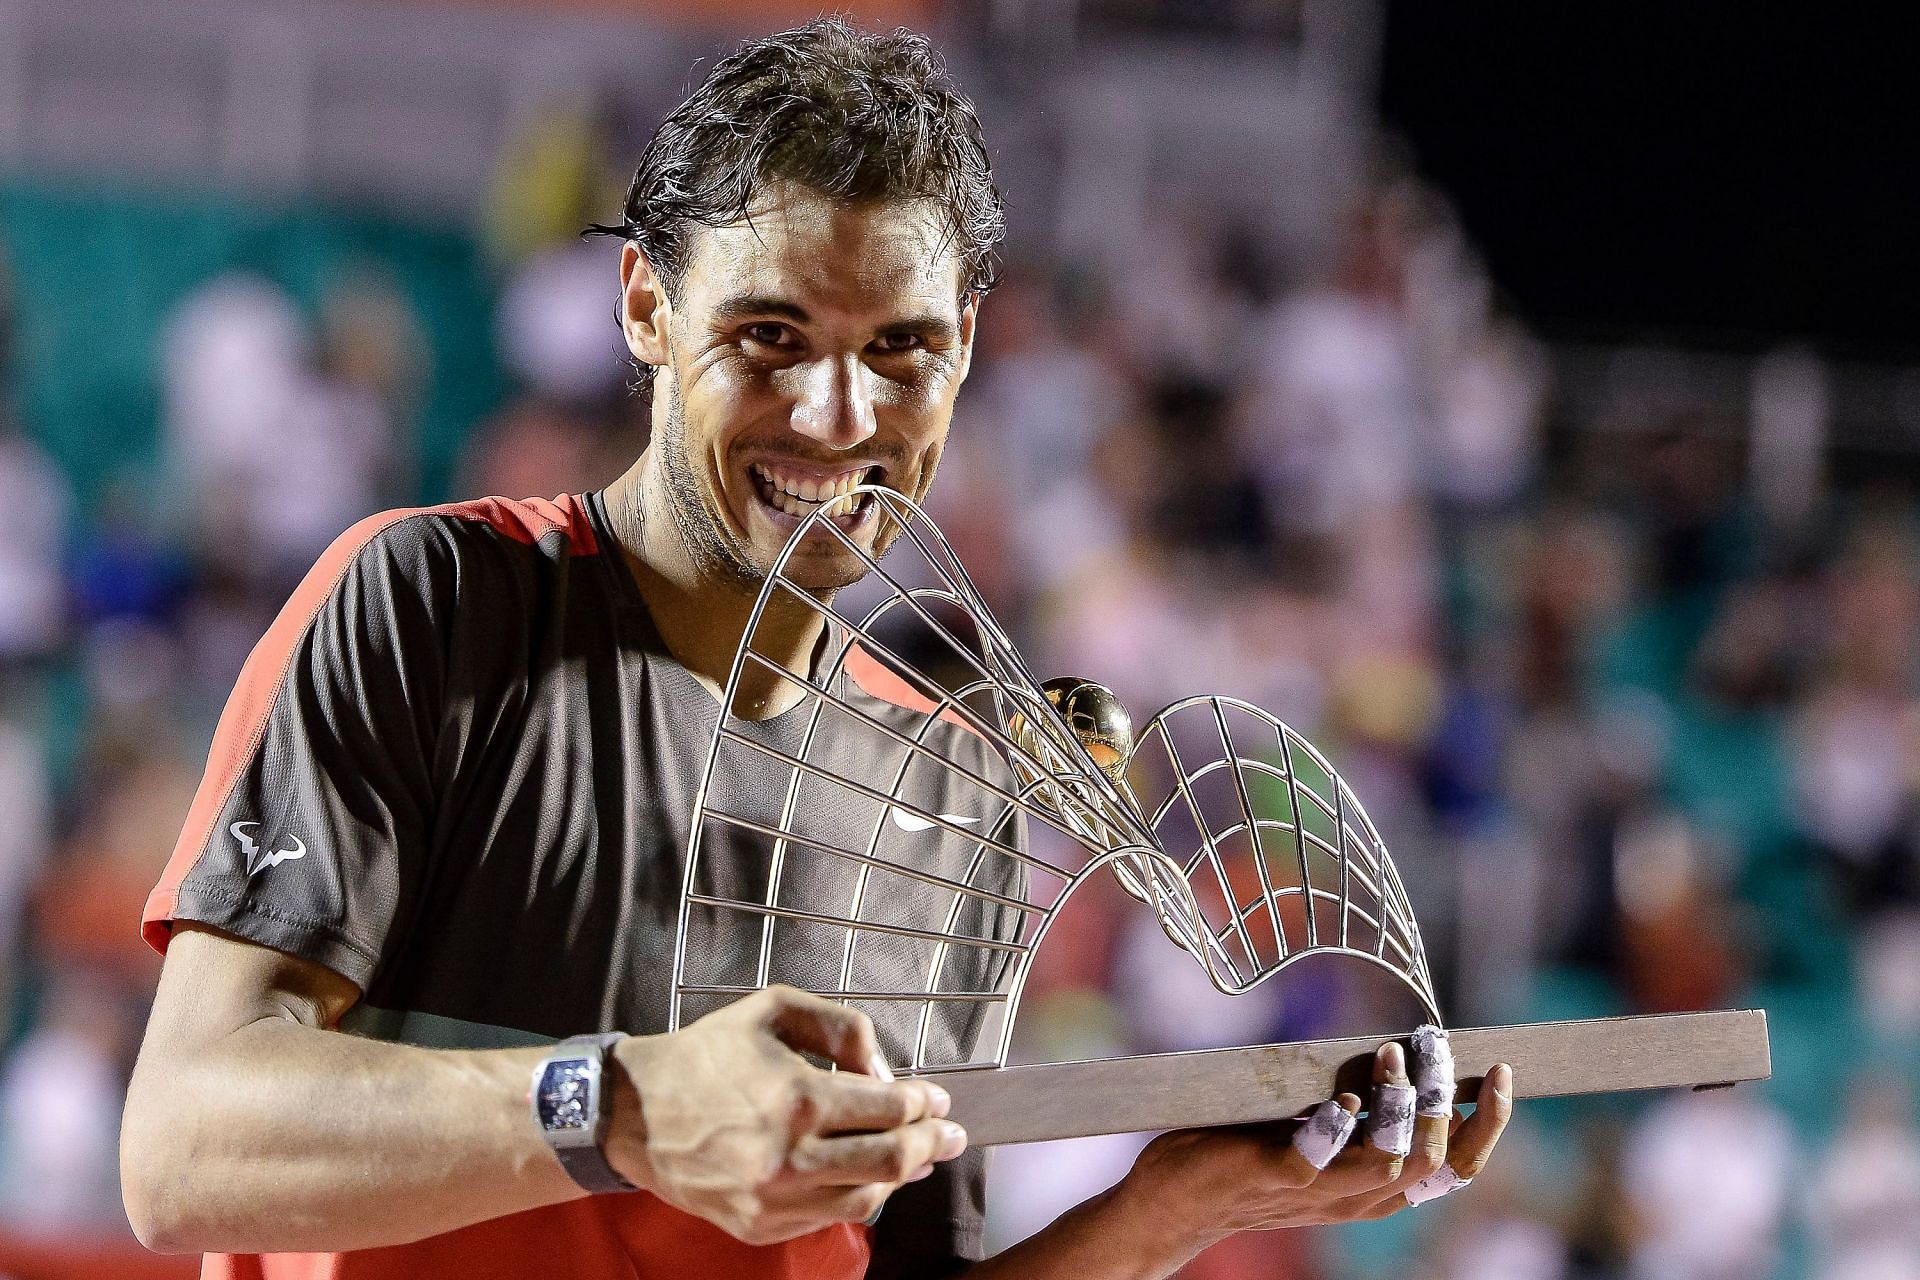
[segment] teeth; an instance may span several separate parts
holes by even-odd
[[[805,477],[786,479],[777,477],[759,464],[755,464],[752,469],[755,475],[773,490],[812,503],[817,503],[846,494],[866,480],[867,470],[846,473],[828,480]]]
[[[803,477],[788,479],[779,478],[760,464],[753,464],[750,471],[764,485],[769,504],[787,514],[802,518],[824,504],[832,515],[841,516],[851,515],[858,504],[851,500],[844,500],[849,493],[868,478],[872,468],[846,473],[828,480]]]

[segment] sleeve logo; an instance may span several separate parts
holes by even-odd
[[[247,874],[249,879],[260,871],[283,862],[303,858],[308,850],[297,835],[288,835],[293,842],[292,847],[263,853],[257,842],[244,828],[258,828],[261,824],[257,822],[237,822],[230,824],[229,829],[247,860]]]

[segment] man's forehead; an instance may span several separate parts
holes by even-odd
[[[718,228],[698,228],[693,235],[686,279],[689,293],[717,298],[745,293],[845,307],[875,306],[909,298],[921,306],[938,299],[957,307],[961,269],[956,246],[939,203],[925,198],[855,202],[834,199],[794,183],[772,184],[757,195],[743,218]]]

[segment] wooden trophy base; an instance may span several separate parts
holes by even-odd
[[[921,1077],[941,1084],[952,1096],[951,1118],[966,1128],[972,1146],[1033,1142],[1093,1135],[1247,1123],[1295,1117],[1342,1090],[1370,1097],[1372,1054],[1388,1035],[931,1074]],[[1500,1061],[1512,1065],[1517,1098],[1685,1087],[1703,1089],[1768,1078],[1771,1071],[1765,1011],[1759,1009],[1553,1022],[1449,1031],[1461,1103],[1473,1101],[1484,1074]]]

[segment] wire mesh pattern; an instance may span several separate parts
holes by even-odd
[[[1425,957],[1400,881],[1372,823],[1318,751],[1259,708],[1222,698],[1189,698],[1157,714],[1138,736],[1126,777],[1107,778],[1048,700],[937,527],[904,495],[862,486],[891,550],[875,560],[821,509],[796,528],[763,587],[735,656],[698,790],[686,856],[669,1017],[673,1028],[772,983],[787,983],[860,1008],[872,1018],[890,1064],[900,1073],[1003,1066],[1032,955],[1077,888],[1109,867],[1224,992],[1243,992],[1305,954],[1336,951],[1370,960],[1402,977],[1437,1019]],[[788,565],[809,536],[833,538],[869,565],[862,587],[822,600],[790,579]],[[809,671],[794,673],[773,653],[795,610],[819,614],[827,631]],[[794,704],[767,720],[736,715],[743,682],[781,686]],[[1032,823],[1045,824],[1068,839],[1029,843]]]
[[[1304,954],[1333,952],[1378,964],[1408,982],[1435,1023],[1441,1019],[1412,907],[1384,843],[1352,791],[1319,751],[1291,728],[1257,706],[1232,698],[1206,694],[1181,700],[1157,713],[1139,732],[1129,763],[1129,788],[1159,847],[1173,857],[1206,928],[1161,915],[1173,940],[1203,959],[1220,989],[1241,993]],[[1151,899],[1142,879],[1161,873],[1159,863],[1121,863],[1114,868],[1124,888],[1143,901]]]

